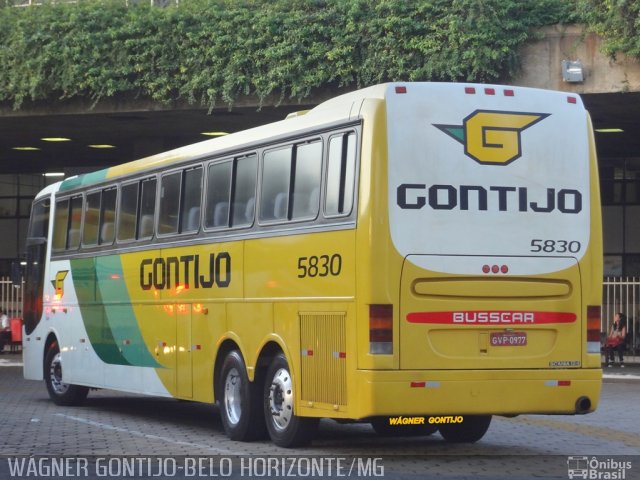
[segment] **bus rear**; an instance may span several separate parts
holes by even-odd
[[[585,413],[596,409],[601,381],[599,334],[602,268],[601,226],[597,167],[590,120],[578,95],[518,87],[436,84],[389,84],[385,97],[387,140],[387,201],[374,216],[388,208],[388,239],[374,238],[372,248],[395,252],[373,277],[388,279],[388,289],[373,286],[369,319],[371,332],[389,316],[394,327],[384,348],[371,341],[368,355],[360,364],[373,367],[365,376],[378,410],[388,414],[462,414],[475,415],[535,413]],[[396,370],[394,377],[376,370],[385,356],[394,360],[385,365]]]

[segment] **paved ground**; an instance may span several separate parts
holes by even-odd
[[[585,416],[521,416],[511,419],[495,417],[487,435],[475,445],[446,444],[439,435],[390,439],[377,436],[368,424],[338,424],[329,420],[322,421],[318,437],[311,447],[296,451],[281,449],[266,441],[248,443],[232,442],[225,437],[215,408],[207,405],[120,393],[106,390],[92,391],[83,407],[59,407],[50,402],[43,383],[23,380],[18,355],[2,355],[0,359],[0,455],[0,478],[10,478],[9,461],[35,455],[56,459],[66,456],[89,459],[88,477],[121,476],[120,456],[186,456],[193,462],[198,454],[215,463],[213,471],[202,470],[206,475],[227,473],[225,462],[230,461],[232,478],[255,476],[265,472],[259,463],[268,459],[291,458],[299,462],[318,456],[327,462],[346,457],[344,468],[351,468],[351,476],[374,478],[383,472],[385,478],[414,478],[481,479],[568,478],[568,460],[579,466],[593,459],[605,462],[599,471],[611,474],[612,461],[631,461],[632,469],[624,469],[625,479],[640,478],[640,365],[605,369],[605,379],[599,411]],[[102,455],[114,462],[112,471],[97,471],[95,461]],[[178,469],[175,476],[164,470],[166,478],[188,476],[183,457],[177,457]],[[323,470],[323,477],[339,478],[338,471]],[[298,470],[296,476],[308,476]],[[144,474],[133,478],[148,478]]]

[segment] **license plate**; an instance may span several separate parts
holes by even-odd
[[[526,332],[492,332],[490,335],[490,341],[492,346],[523,346],[527,345],[527,336]]]

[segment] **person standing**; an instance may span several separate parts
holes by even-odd
[[[621,313],[615,313],[614,320],[604,346],[606,359],[608,367],[611,367],[614,362],[615,352],[617,351],[620,364],[621,367],[624,367],[623,358],[623,352],[625,345],[627,327],[626,316]]]
[[[5,311],[0,309],[0,354],[4,354],[4,347],[6,343],[10,342],[11,338],[10,321]]]

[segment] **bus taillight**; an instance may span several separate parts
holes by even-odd
[[[601,305],[591,305],[587,307],[587,353],[600,353],[600,337],[601,315]]]
[[[371,354],[393,354],[393,306],[386,304],[373,304],[369,306],[369,328],[370,350]]]

